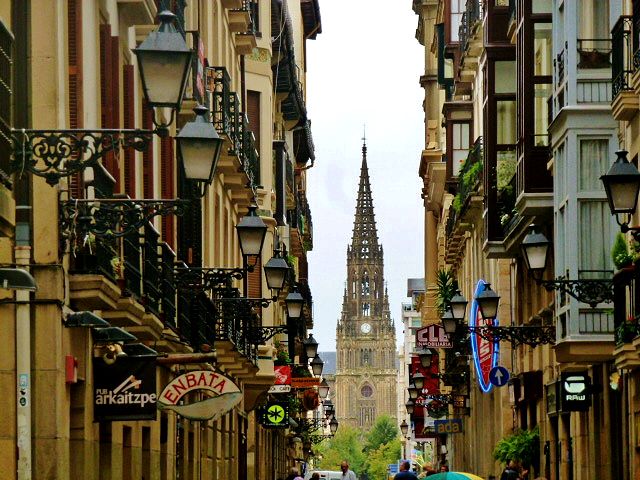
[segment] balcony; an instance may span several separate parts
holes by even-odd
[[[291,242],[291,251],[294,255],[299,256],[306,255],[306,252],[313,249],[313,228],[310,208],[305,194],[301,190],[297,194],[295,208],[287,210],[287,222],[291,230],[290,234]]]
[[[446,226],[446,262],[455,265],[463,250],[467,231],[478,221],[483,201],[482,192],[482,172],[483,166],[482,137],[479,137],[474,144],[458,175],[458,183],[457,192],[450,208]]]
[[[478,66],[479,57],[483,50],[482,8],[481,3],[477,0],[468,0],[466,3],[466,9],[462,16],[461,23],[459,29],[459,35],[460,63],[459,74],[461,82],[471,82],[475,77]]]
[[[633,39],[633,22],[631,16],[621,16],[612,30],[612,113],[615,120],[622,121],[628,121],[636,115],[640,106],[639,96],[633,89],[632,76],[638,65],[636,57],[640,59],[640,55],[634,55],[638,50]]]
[[[614,355],[617,368],[635,368],[640,367],[640,305],[638,301],[640,293],[640,266],[636,264],[618,271],[614,276],[614,291],[615,301],[614,305],[615,345]]]

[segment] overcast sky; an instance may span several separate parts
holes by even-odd
[[[378,235],[384,249],[384,270],[389,292],[390,309],[396,326],[397,342],[401,339],[401,303],[406,301],[407,278],[423,278],[423,210],[421,196],[421,182],[418,176],[419,159],[424,143],[423,91],[418,80],[423,71],[423,47],[414,39],[418,18],[411,9],[411,0],[320,0],[322,33],[307,43],[307,105],[315,146],[316,164],[309,172],[308,193],[313,222],[314,250],[308,253],[310,285],[314,303],[314,336],[320,344],[320,351],[335,351],[336,324],[340,314],[346,275],[346,249],[351,240],[360,170],[363,128],[366,124],[367,156]]]

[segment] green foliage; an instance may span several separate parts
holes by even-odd
[[[504,464],[513,459],[521,462],[523,466],[527,467],[533,464],[539,456],[540,440],[539,429],[537,426],[531,430],[518,430],[513,434],[503,438],[496,444],[493,453],[493,457]]]
[[[399,430],[394,420],[390,417],[386,415],[382,415],[376,419],[376,422],[369,432],[367,438],[364,449],[365,452],[371,452],[380,448],[381,446],[386,444],[397,438],[399,434]]]
[[[511,181],[516,172],[516,160],[511,151],[506,155],[504,154],[499,156],[497,164],[497,184],[498,192],[507,189],[512,190]]]
[[[290,360],[288,352],[288,346],[276,340],[274,343],[276,350],[276,356],[275,363],[279,365],[286,365],[290,363]]]
[[[380,447],[368,453],[367,466],[366,471],[369,479],[382,479],[386,478],[387,469],[389,464],[396,463],[401,456],[401,444],[400,439],[396,437],[388,442],[380,445]]]
[[[439,269],[436,273],[436,285],[437,289],[435,301],[436,301],[436,308],[440,316],[444,315],[446,307],[449,303],[452,297],[455,295],[457,284],[451,273],[450,269]]]
[[[614,264],[616,268],[620,269],[631,264],[634,259],[634,255],[630,254],[627,241],[625,236],[620,232],[617,233],[611,252],[612,259]]]
[[[363,471],[366,457],[362,449],[364,442],[364,436],[361,430],[345,425],[340,425],[334,437],[325,442],[323,442],[317,447],[318,453],[323,456],[319,464],[318,469],[339,471],[341,462],[345,459],[349,461],[350,467],[354,472],[359,473]]]
[[[481,161],[475,161],[463,175],[462,179],[462,183],[465,187],[469,188],[475,184],[480,175],[482,171],[483,166]]]
[[[452,205],[456,213],[459,214],[462,208],[462,198],[460,194],[458,194],[460,193],[456,194],[453,200]]]

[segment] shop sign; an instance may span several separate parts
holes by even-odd
[[[574,411],[587,411],[591,405],[590,390],[591,379],[586,372],[566,372],[561,374],[560,388],[560,399],[561,411],[565,412]]]
[[[100,357],[95,357],[93,363],[94,387],[93,391],[94,403],[94,422],[109,421],[156,420],[156,405],[157,400],[156,383],[156,363],[155,358],[119,357],[115,363],[109,365]]]
[[[275,381],[275,385],[291,385],[291,366],[287,365],[282,366],[274,366]]]
[[[453,345],[449,336],[441,325],[437,324],[432,324],[416,331],[416,347],[421,348],[452,348]]]
[[[173,411],[186,418],[194,420],[202,420],[215,419],[225,414],[241,401],[242,393],[237,385],[229,378],[217,371],[203,370],[199,371],[192,371],[181,375],[172,380],[162,391],[157,402],[158,409]],[[179,404],[181,399],[187,394],[195,391],[204,392],[208,398],[201,401],[188,404]]]
[[[285,402],[269,402],[258,410],[259,423],[263,426],[269,428],[287,428],[290,426],[289,421],[289,405]]]
[[[458,419],[452,418],[453,419],[441,420],[434,420],[435,432],[438,434],[448,434],[463,433],[463,424],[462,419]]]
[[[289,393],[291,390],[291,386],[289,385],[274,385],[269,388],[268,393]]]
[[[484,393],[490,392],[494,386],[490,380],[490,373],[493,368],[497,366],[499,358],[499,340],[487,340],[481,337],[478,333],[475,332],[470,334],[470,340],[475,369],[478,382],[481,389]],[[470,327],[478,327],[487,326],[482,317],[476,297],[486,289],[484,280],[479,280],[477,284],[471,309],[469,324]],[[497,317],[493,322],[494,327],[498,325]]]
[[[319,378],[313,377],[293,377],[291,380],[291,386],[294,388],[311,388],[320,384]]]

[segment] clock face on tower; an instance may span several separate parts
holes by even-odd
[[[367,334],[371,332],[371,325],[368,323],[363,323],[360,328],[363,333]]]

